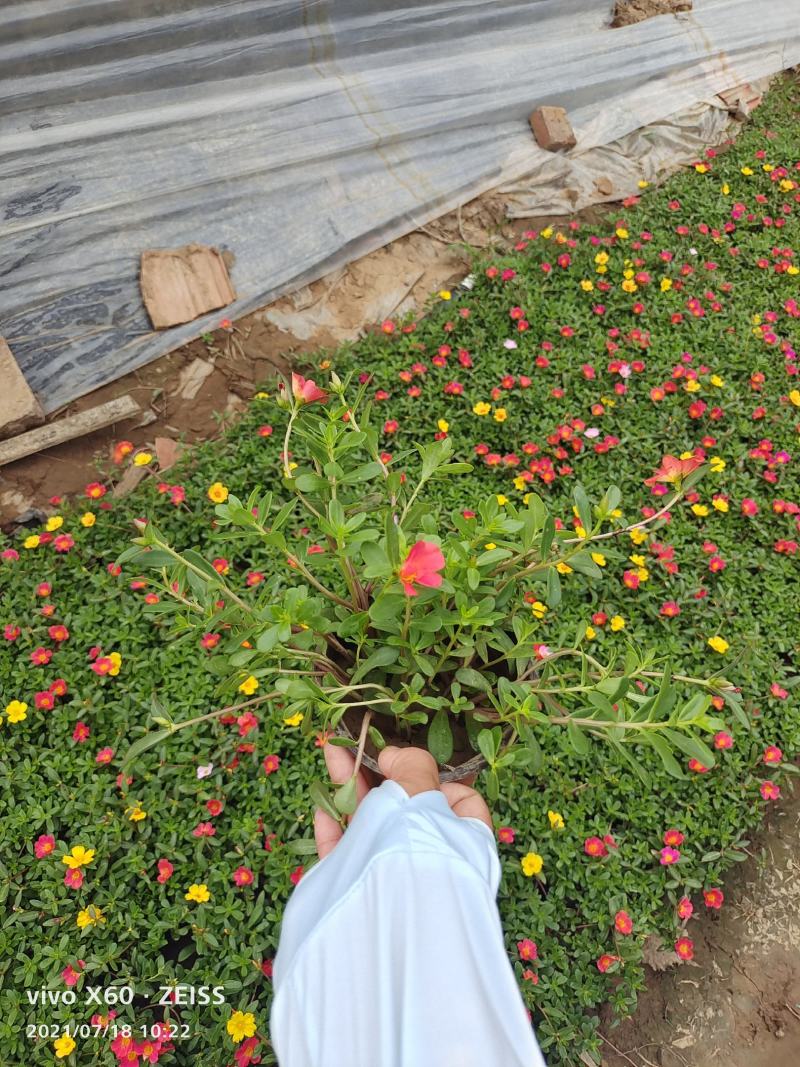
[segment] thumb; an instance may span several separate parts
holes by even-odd
[[[427,790],[439,790],[439,776],[437,763],[430,753],[420,748],[408,747],[387,746],[379,753],[378,764],[381,773],[388,779],[394,781],[402,787],[410,797]]]

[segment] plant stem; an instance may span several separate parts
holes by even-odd
[[[335,593],[323,586],[303,564],[299,560],[296,556],[290,553],[286,555],[289,563],[302,573],[306,580],[327,598],[349,609],[352,609],[352,604]]]
[[[366,712],[362,721],[358,747],[353,774],[354,778],[358,774],[363,757],[367,736],[368,727],[372,717],[372,710]]]

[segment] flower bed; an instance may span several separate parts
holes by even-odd
[[[796,457],[800,419],[798,221],[800,206],[795,83],[787,81],[772,93],[736,145],[622,207],[609,222],[527,233],[508,255],[476,263],[473,289],[439,294],[419,322],[387,322],[357,345],[318,360],[315,378],[324,385],[329,368],[367,378],[387,464],[403,470],[409,448],[447,436],[475,470],[436,487],[442,514],[495,494],[502,510],[536,490],[565,527],[577,525],[570,494],[578,477],[594,500],[613,482],[622,488],[629,523],[659,508],[666,484],[643,485],[665,453],[702,455],[712,470],[655,534],[639,531],[603,554],[599,581],[571,573],[559,605],[547,608],[545,590],[529,604],[542,646],[580,645],[605,660],[634,643],[662,648],[685,676],[723,674],[743,690],[743,711],[723,710],[714,769],[684,759],[669,772],[654,751],[638,753],[647,786],[618,754],[596,747],[582,754],[554,727],[538,732],[546,772],[512,775],[494,808],[504,875],[499,899],[509,948],[549,1062],[570,1063],[597,1047],[595,1010],[604,1000],[628,1012],[643,981],[642,941],[657,932],[685,959],[691,958],[692,912],[722,906],[721,876],[745,855],[748,833],[786,784],[800,736],[794,659],[798,645],[800,483]],[[136,533],[132,520],[150,516],[173,544],[198,550],[244,599],[270,574],[264,553],[224,542],[212,525],[215,503],[259,485],[279,490],[285,415],[259,396],[239,425],[121,503],[110,505],[103,478],[87,487],[86,500],[0,546],[2,732],[0,736],[3,926],[0,936],[0,1047],[7,1063],[117,1064],[135,1040],[138,1063],[272,1063],[266,1036],[271,968],[283,905],[307,862],[311,815],[307,785],[320,774],[321,755],[296,713],[283,718],[245,709],[182,732],[123,769],[126,748],[165,714],[182,720],[220,708],[209,664],[220,634],[174,640],[152,577],[113,564]],[[312,570],[325,555],[290,521],[294,549]],[[176,981],[195,988],[161,1007],[159,988]],[[174,1031],[153,1030],[166,1017]]]

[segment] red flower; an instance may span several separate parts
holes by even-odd
[[[49,690],[55,697],[62,697],[66,695],[68,691],[68,687],[66,681],[62,678],[57,678],[49,685]]]
[[[294,869],[290,876],[290,880],[295,887],[299,882],[303,876],[304,870],[302,864]]]
[[[678,616],[681,611],[680,607],[676,601],[665,601],[660,608],[660,614],[665,617],[674,618]]]
[[[668,829],[663,836],[663,841],[664,845],[676,848],[680,846],[684,842],[685,838],[683,833],[676,829]]]
[[[732,748],[734,744],[734,740],[731,734],[725,731],[719,731],[714,735],[713,742],[715,749],[719,750]]]
[[[30,660],[33,665],[45,665],[49,663],[52,657],[52,651],[43,647],[39,646],[30,653]]]
[[[69,630],[62,623],[48,628],[49,637],[54,641],[61,642],[68,640],[69,636]]]
[[[627,935],[631,933],[633,929],[633,925],[632,920],[627,912],[623,910],[616,911],[614,922],[615,928],[620,934]]]
[[[678,903],[676,910],[679,918],[684,921],[688,920],[692,916],[694,909],[691,900],[687,897],[683,897]]]
[[[235,884],[239,887],[247,886],[253,883],[254,879],[254,874],[252,870],[244,866],[239,866],[234,872],[232,877]]]
[[[264,959],[261,964],[261,969],[264,976],[271,979],[273,974],[273,959]]]
[[[702,465],[703,460],[696,456],[683,460],[671,455],[664,455],[660,467],[651,478],[645,480],[644,484],[651,485],[658,483],[674,483],[678,485],[692,472]]]
[[[525,960],[536,960],[538,957],[538,950],[536,944],[531,940],[526,938],[517,942],[517,947],[520,959]]]
[[[83,873],[79,867],[75,869],[71,869],[66,872],[63,881],[65,886],[72,889],[80,889],[83,884],[84,878]]]
[[[222,801],[218,799],[209,799],[206,803],[207,810],[212,817],[218,815],[222,812],[224,805]]]
[[[297,373],[293,372],[291,378],[292,393],[299,404],[307,404],[315,402],[325,402],[327,395],[324,390],[319,389],[313,380],[305,378]]]
[[[592,836],[584,840],[584,851],[588,856],[601,858],[606,856],[608,852],[607,848],[603,841],[597,836]]]
[[[42,582],[37,585],[35,592],[38,596],[45,597],[49,596],[52,591],[52,587],[50,583],[46,582]]]
[[[105,486],[97,481],[89,484],[85,487],[85,495],[91,499],[99,499],[106,495],[107,490]]]
[[[192,830],[192,836],[197,838],[214,836],[216,833],[215,827],[209,822],[201,822]]]
[[[714,888],[716,889],[704,890],[704,900],[707,907],[713,909],[719,910],[721,908],[724,901],[724,895],[722,889]]]
[[[110,747],[104,747],[99,750],[95,758],[96,764],[109,764],[112,760],[114,756],[114,750]]]
[[[263,766],[265,774],[269,775],[277,771],[280,764],[280,757],[274,753],[265,757],[263,761]]]
[[[174,866],[167,858],[160,858],[157,863],[158,874],[157,881],[162,884],[166,883],[172,875],[174,871]]]
[[[70,534],[66,533],[55,537],[53,541],[54,550],[60,553],[66,553],[73,547],[75,543],[73,538]]]
[[[87,724],[81,722],[77,722],[72,735],[73,742],[81,743],[85,742],[90,737],[90,729]]]
[[[783,760],[783,754],[781,749],[773,745],[769,745],[765,750],[762,757],[764,763],[768,765],[779,765]]]
[[[215,648],[221,639],[220,634],[206,633],[202,635],[200,642],[202,648],[209,650]]]
[[[55,838],[48,834],[39,836],[34,844],[34,853],[37,859],[45,858],[55,850]]]
[[[34,698],[35,707],[40,710],[51,710],[55,705],[55,695],[49,690],[36,692]]]
[[[6,624],[4,628],[4,636],[5,640],[12,642],[16,641],[19,637],[21,633],[21,627],[10,624]]]
[[[507,844],[514,844],[515,836],[516,831],[510,827],[500,827],[497,831],[498,840],[502,843]]]
[[[698,773],[704,773],[708,772],[709,768],[701,764],[695,757],[689,758],[688,765],[689,770]]]
[[[615,963],[620,962],[621,957],[609,954],[603,954],[597,959],[596,964],[598,970],[602,973],[606,973]]]
[[[760,785],[759,790],[761,795],[764,800],[777,800],[780,796],[781,792],[779,786],[771,780],[766,780]]]
[[[691,960],[693,956],[694,943],[689,937],[683,936],[676,940],[674,947],[676,954],[683,960]]]
[[[414,583],[431,588],[438,588],[442,583],[442,577],[439,572],[445,567],[445,559],[439,547],[435,543],[424,541],[418,541],[412,547],[405,561],[399,569],[398,576],[403,586],[404,591],[407,596],[417,596],[417,591],[414,587]]]

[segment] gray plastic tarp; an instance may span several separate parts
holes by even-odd
[[[223,313],[234,318],[381,245],[483,191],[540,173],[546,156],[533,141],[526,119],[534,106],[549,102],[567,107],[579,138],[576,156],[741,83],[800,63],[800,0],[696,0],[691,14],[658,17],[622,29],[610,29],[611,0],[371,0],[48,0],[3,0],[0,10],[0,329],[47,411],[136,368],[217,324],[221,312],[169,331],[152,331],[138,293],[139,253],[197,242],[231,250],[236,259],[231,274],[240,299]]]

